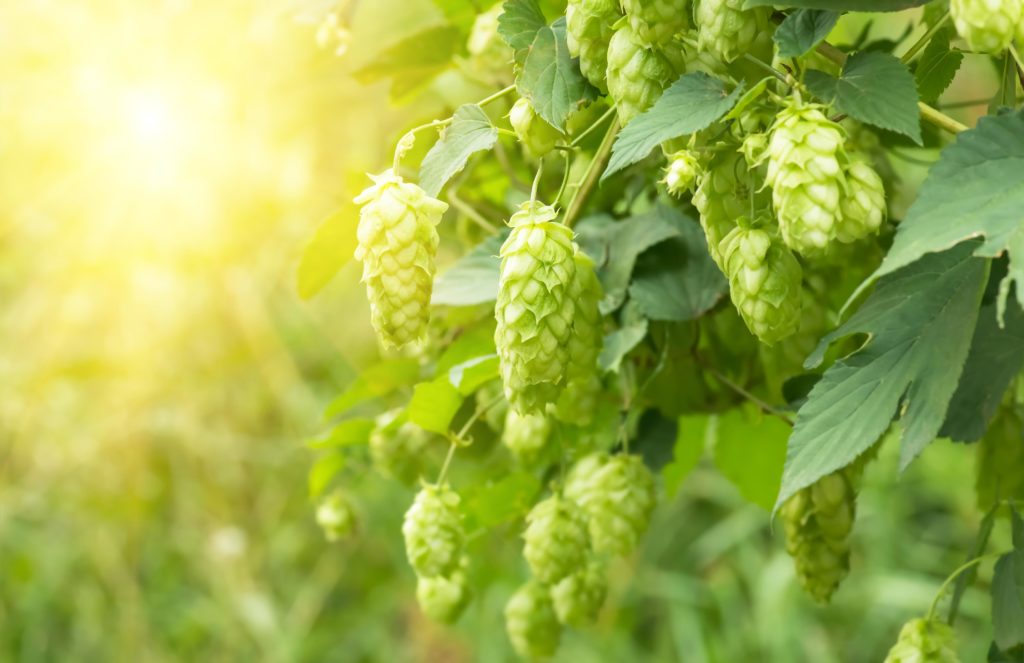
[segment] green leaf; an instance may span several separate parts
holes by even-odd
[[[580,73],[578,61],[570,56],[566,40],[565,19],[561,18],[550,26],[545,26],[538,30],[525,58],[522,69],[516,80],[517,89],[521,97],[527,98],[541,117],[555,128],[564,130],[567,116],[584,102],[596,98],[598,92]]]
[[[473,528],[491,528],[522,516],[529,511],[541,486],[540,481],[528,472],[515,472],[504,477],[496,482],[470,489],[465,496],[466,512]]]
[[[707,415],[685,415],[678,418],[676,438],[673,450],[673,460],[662,468],[662,474],[666,495],[671,499],[676,496],[684,480],[696,467],[703,456],[714,428],[710,424],[711,418]]]
[[[420,377],[420,365],[414,358],[399,358],[382,361],[362,371],[358,377],[337,397],[328,406],[323,417],[327,420],[340,415],[356,405],[370,399],[384,396],[400,387],[412,384]]]
[[[983,237],[985,241],[973,244],[975,256],[996,257],[1005,251],[1009,253],[1010,263],[1006,286],[1015,281],[1018,301],[1024,305],[1024,178],[1024,112],[1002,116],[981,118],[976,128],[960,133],[955,143],[944,149],[939,160],[931,169],[915,201],[898,227],[893,244],[881,266],[853,297],[876,279],[912,263],[925,254],[945,250],[969,238]]]
[[[456,387],[452,384],[447,375],[443,375],[433,381],[416,384],[413,395],[408,407],[408,420],[426,430],[444,435],[448,433],[451,422],[463,403],[463,396]]]
[[[778,56],[784,58],[791,58],[800,57],[814,48],[828,36],[838,20],[840,15],[837,11],[814,9],[799,9],[786,17],[776,30],[773,36],[774,41],[778,44]]]
[[[1018,547],[1003,556],[996,562],[992,584],[992,615],[993,635],[995,643],[1000,650],[1009,651],[1024,644],[1024,548]]]
[[[643,159],[657,146],[665,141],[696,132],[708,127],[731,109],[743,91],[741,83],[731,93],[726,91],[726,83],[703,72],[685,74],[667,89],[652,107],[632,120],[620,133],[616,139],[608,166],[602,176],[602,180],[624,168]]]
[[[498,33],[510,47],[516,51],[527,48],[533,43],[538,31],[547,26],[547,22],[536,0],[507,0],[503,6],[503,11],[498,20]]]
[[[785,472],[777,505],[823,476],[848,465],[881,437],[897,414],[901,415],[902,431],[901,468],[905,468],[937,434],[966,360],[987,274],[988,262],[968,257],[973,247],[966,245],[941,254],[932,255],[880,281],[874,293],[848,321],[824,338],[805,364],[808,369],[818,366],[831,343],[854,334],[867,334],[869,338],[858,351],[834,363],[812,389],[804,405],[800,408],[789,444]]]
[[[494,338],[495,320],[489,315],[486,319],[464,331],[444,350],[437,363],[437,370],[438,374],[449,371],[453,366],[496,352]]]
[[[497,354],[490,354],[466,361],[451,368],[449,372],[449,381],[462,395],[467,396],[473,393],[482,385],[499,377],[499,360]]]
[[[659,204],[657,214],[679,232],[678,236],[664,241],[641,255],[637,261],[629,294],[646,317],[653,320],[685,321],[695,319],[710,310],[727,291],[727,283],[708,253],[704,235],[697,221],[676,209]]]
[[[770,511],[780,487],[786,455],[786,443],[791,431],[790,427],[779,418],[765,415],[754,407],[732,410],[718,417],[716,439],[713,453],[715,462],[720,471],[740,492],[745,499]]]
[[[609,334],[605,337],[603,346],[597,362],[604,372],[618,372],[625,356],[641,342],[648,332],[648,321],[642,317],[639,321],[621,328]]]
[[[1018,648],[1011,652],[1004,652],[1000,651],[994,642],[991,643],[987,658],[987,663],[1024,663],[1024,647]]]
[[[507,234],[503,234],[486,239],[464,256],[451,267],[437,277],[432,294],[431,305],[468,306],[495,301],[497,296],[500,274],[500,261],[498,254]]]
[[[739,118],[747,108],[761,97],[767,89],[768,84],[775,80],[774,77],[764,77],[743,94],[732,109],[725,115],[724,120],[733,120]]]
[[[484,10],[488,7],[477,6],[481,4],[473,0],[433,0],[434,5],[438,7],[444,15],[448,22],[459,27],[463,33],[468,34],[471,29],[479,10],[480,11]]]
[[[307,441],[306,446],[311,449],[321,450],[366,444],[375,425],[373,420],[365,418],[355,418],[342,421],[325,434]]]
[[[814,96],[826,102],[830,103],[835,99],[838,79],[828,73],[813,69],[809,69],[805,73],[804,83]]]
[[[779,4],[778,0],[746,0],[743,7],[747,9],[762,6],[773,6],[812,9],[828,10],[840,12],[894,12],[926,4],[927,0],[787,0]]]
[[[338,452],[334,452],[320,457],[313,464],[308,475],[308,492],[311,499],[319,497],[334,478],[343,468],[345,464],[345,456]]]
[[[299,295],[303,300],[308,300],[317,294],[353,256],[358,243],[356,232],[358,214],[352,205],[345,205],[322,222],[305,248],[297,269],[297,287]]]
[[[462,39],[459,28],[446,23],[427,27],[402,39],[381,51],[372,61],[353,72],[356,79],[365,85],[386,78],[393,78],[405,92],[428,83],[433,77],[448,67],[461,45]]]
[[[920,98],[925,101],[931,102],[937,100],[942,93],[950,86],[965,56],[961,51],[950,49],[950,40],[953,34],[953,30],[945,29],[936,34],[925,48],[917,65],[915,73],[915,80]]]
[[[475,104],[465,104],[456,110],[451,124],[444,129],[441,136],[424,158],[420,170],[420,186],[431,196],[436,197],[447,182],[465,167],[468,160],[474,153],[491,149],[497,140],[498,132],[482,108]]]

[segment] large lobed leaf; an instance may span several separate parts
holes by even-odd
[[[508,233],[502,233],[483,241],[449,268],[438,276],[435,282],[431,301],[432,305],[467,306],[486,303],[495,300],[498,292],[500,273],[500,259],[497,255]]]
[[[538,31],[546,26],[547,22],[536,0],[506,0],[503,5],[503,10],[498,20],[498,33],[511,48],[516,51],[527,48],[532,44]]]
[[[547,122],[560,130],[564,130],[567,117],[584,102],[596,98],[597,90],[581,75],[578,60],[569,54],[566,38],[565,18],[561,18],[549,26],[542,26],[536,33],[523,62],[522,69],[516,79],[516,85],[520,96],[528,99],[538,114]]]
[[[996,564],[992,583],[992,610],[993,636],[995,644],[1001,651],[1008,652],[1024,647],[1024,521],[1018,513],[1012,512],[1012,523],[1014,550],[1002,556]]]
[[[774,33],[773,39],[778,46],[778,56],[784,58],[792,58],[799,57],[811,50],[827,37],[839,19],[839,12],[826,10],[810,9],[798,9],[786,17]]]
[[[468,160],[474,153],[491,149],[497,140],[498,134],[497,130],[481,107],[475,104],[466,104],[459,107],[454,114],[452,123],[445,128],[441,137],[432,147],[423,160],[420,171],[420,186],[430,195],[436,197],[447,182],[465,167]]]
[[[950,41],[955,32],[951,29],[940,30],[931,40],[922,54],[915,71],[915,78],[920,98],[925,101],[935,101],[951,84],[960,66],[964,56],[962,52],[950,49]]]

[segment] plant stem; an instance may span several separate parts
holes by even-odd
[[[995,523],[995,517],[1000,505],[996,503],[989,510],[982,519],[973,548],[968,555],[968,560],[980,557],[984,551]],[[973,579],[974,571],[958,576],[951,600],[947,617],[947,622],[951,627],[956,619],[963,594]]]
[[[600,126],[607,118],[612,116],[616,111],[614,106],[610,108],[585,130],[574,139],[569,145],[569,147],[577,147],[586,137]]]
[[[563,153],[565,158],[563,178],[558,192],[552,203],[557,206],[565,193],[568,183],[572,159],[572,151],[567,151]]]
[[[450,204],[467,217],[483,229],[492,235],[498,234],[499,229],[488,221],[484,216],[459,196],[453,188],[448,193],[447,197]]]
[[[783,411],[776,408],[729,379],[708,363],[701,355],[694,351],[693,354],[696,361],[703,369],[711,374],[714,378],[727,387],[759,407],[765,413],[778,417],[792,427],[794,423],[790,416]]]
[[[940,587],[935,597],[932,602],[926,617],[927,622],[934,619],[938,604],[948,588],[949,585],[959,577],[961,573],[970,569],[982,562],[999,556],[997,553],[988,555],[977,557],[965,563],[955,570],[946,579]]]
[[[531,190],[530,201],[531,203],[536,202],[540,183],[543,173],[544,158],[538,160],[538,167],[533,182]]]
[[[908,49],[900,59],[905,64],[909,64],[922,49],[926,46],[939,30],[943,28],[946,23],[950,18],[950,14],[947,10],[942,17],[916,42]]]
[[[744,53],[743,58],[769,73],[777,79],[788,86],[792,86],[790,82],[784,74],[758,58],[748,53]]]
[[[516,89],[514,84],[507,87],[477,102],[477,105],[484,106],[489,104],[503,97]]]
[[[619,129],[619,123],[617,119],[610,124],[598,149],[588,166],[580,185],[569,204],[563,221],[565,225],[571,228],[576,221],[588,197],[597,183],[611,152],[612,146]]]
[[[445,479],[456,449],[459,446],[458,441],[464,439],[472,425],[482,416],[499,402],[504,397],[503,393],[497,395],[485,404],[478,405],[474,412],[467,420],[457,433],[453,437],[443,465],[435,485],[441,485]]]

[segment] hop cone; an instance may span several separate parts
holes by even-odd
[[[841,212],[840,204],[847,188],[842,166],[846,159],[843,130],[812,106],[791,106],[781,111],[772,129],[769,143],[767,180],[772,189],[774,206],[784,240],[791,249],[807,256],[823,255],[837,235]]]
[[[554,495],[535,505],[526,518],[527,526],[524,536],[524,555],[534,576],[546,585],[555,583],[582,567],[589,550],[586,515],[578,505],[561,495]]]
[[[370,176],[375,183],[355,198],[355,202],[362,206],[357,234],[359,243],[354,256],[363,263],[363,281],[366,285],[371,307],[371,322],[385,345],[401,347],[422,337],[427,327],[435,266],[434,262],[439,238],[435,228],[448,205],[430,197],[417,185],[405,182],[390,170],[378,176]]]
[[[963,37],[972,51],[995,54],[1005,50],[1013,40],[1017,31],[1024,31],[1021,23],[1024,16],[1024,4],[1017,0],[950,0],[950,12],[959,35]]]
[[[510,404],[521,413],[542,413],[546,404],[555,402],[562,391],[568,358],[568,343],[572,333],[575,303],[566,295],[575,276],[574,252],[571,229],[554,222],[557,214],[553,207],[527,201],[508,221],[513,230],[501,248],[501,272],[495,312],[497,323],[495,339],[506,396]]]
[[[749,174],[740,154],[723,153],[716,156],[709,165],[706,171],[698,176],[698,186],[692,200],[694,205],[700,214],[701,223],[707,240],[709,253],[723,273],[727,272],[720,247],[722,241],[731,230],[736,227],[736,219],[749,213],[750,206],[749,199],[746,194],[751,184]]]
[[[472,593],[468,586],[467,578],[464,569],[459,568],[448,577],[443,576],[431,577],[419,577],[417,581],[416,598],[421,609],[429,618],[442,623],[451,624],[457,620],[471,599]],[[466,561],[464,557],[461,564],[465,566]]]
[[[565,624],[578,627],[591,623],[595,620],[607,594],[607,582],[605,568],[599,563],[591,562],[587,567],[564,578],[551,589],[551,595],[555,611],[559,621]]]
[[[751,332],[765,344],[772,345],[797,331],[801,317],[802,291],[802,270],[797,260],[783,244],[764,230],[736,228],[721,242],[722,251],[730,286],[731,299]]]
[[[595,271],[593,261],[577,247],[574,254],[576,274],[568,293],[575,305],[572,335],[569,340],[565,389],[556,404],[555,415],[559,420],[585,427],[592,422],[601,388],[601,383],[598,373],[597,360],[603,346],[603,333],[599,303],[603,293]]]
[[[824,477],[814,484],[798,492],[784,504],[781,511],[786,535],[787,551],[794,558],[798,577],[805,590],[818,602],[826,604],[849,569],[849,547],[848,538],[853,526],[855,514],[855,493],[848,473],[841,470]]]
[[[877,233],[885,219],[887,210],[883,183],[876,171],[862,159],[852,159],[846,169],[847,191],[841,202],[842,215],[838,223],[836,236],[838,240],[847,243],[854,242]]]
[[[687,28],[689,15],[686,0],[621,0],[621,5],[640,44],[648,46],[659,46],[668,44],[674,36]]]
[[[510,122],[516,135],[530,153],[537,157],[544,156],[554,149],[561,135],[557,130],[537,115],[534,108],[526,98],[519,98],[513,106],[509,115]]]
[[[594,551],[625,556],[636,548],[640,538],[647,528],[655,502],[654,479],[638,456],[621,454],[612,457],[606,453],[595,453],[584,457],[574,465],[566,482],[565,497],[578,503],[589,516],[589,531]]]
[[[955,649],[955,637],[952,628],[946,623],[918,618],[906,623],[901,630],[897,641],[888,654],[884,663],[959,663],[960,660]]]
[[[579,58],[581,72],[588,81],[603,92],[607,91],[606,71],[607,67],[607,54],[613,31],[612,25],[622,16],[617,0],[570,0],[566,10],[567,45],[571,55]]]
[[[512,596],[505,607],[504,613],[507,633],[515,651],[524,659],[538,659],[551,657],[558,648],[562,629],[554,610],[548,589],[534,579],[521,587]]]
[[[505,81],[509,75],[513,58],[513,52],[498,32],[498,20],[503,11],[503,2],[498,4],[477,16],[471,29],[466,48],[470,56],[469,63],[472,69],[484,78],[492,82]]]
[[[620,122],[624,125],[637,115],[650,108],[676,76],[677,68],[660,48],[647,46],[642,43],[627,23],[617,28],[609,43],[608,54],[607,85],[609,94],[615,102]]]
[[[545,414],[527,414],[523,415],[510,408],[507,412],[504,430],[502,436],[502,441],[519,462],[526,464],[533,463],[539,456],[547,444],[551,431],[551,422]]]
[[[379,424],[370,435],[368,448],[371,461],[375,469],[383,475],[409,485],[413,484],[419,477],[423,468],[422,456],[428,444],[429,434],[418,426],[408,422],[402,425],[396,430],[388,430],[387,426]]]
[[[698,49],[708,51],[724,62],[728,63],[734,61],[744,53],[750,51],[760,35],[771,31],[771,9],[767,7],[758,7],[747,10],[743,9],[743,0],[700,0],[696,10],[696,20],[698,27]]]
[[[443,576],[454,571],[459,561],[462,545],[463,535],[459,507],[459,497],[446,485],[424,487],[417,495],[412,505],[406,513],[402,529],[408,560],[418,575],[428,577]]]
[[[323,531],[328,541],[335,541],[347,537],[353,532],[356,522],[356,516],[351,504],[346,496],[341,491],[335,491],[325,498],[318,506],[316,510],[316,521]]]
[[[700,165],[697,157],[694,153],[687,150],[682,150],[672,154],[668,157],[669,161],[663,181],[669,194],[678,197],[692,190],[700,172]]]

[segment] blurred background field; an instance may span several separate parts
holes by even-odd
[[[315,524],[305,482],[312,456],[301,443],[320,427],[323,407],[377,354],[356,269],[351,264],[312,302],[301,302],[294,283],[297,259],[319,220],[344,205],[363,185],[363,172],[380,170],[401,127],[445,114],[455,104],[481,96],[478,88],[454,75],[441,78],[410,107],[389,111],[387,85],[359,86],[347,72],[409,26],[437,17],[431,1],[375,0],[357,6],[349,52],[342,59],[315,44],[316,24],[299,20],[317,4],[200,0],[15,0],[0,8],[0,661],[511,661],[502,626],[501,605],[523,574],[515,531],[509,529],[505,545],[478,550],[484,591],[455,629],[434,626],[419,616],[397,529],[412,492],[370,474],[353,476],[362,520],[357,539],[329,545]],[[701,467],[659,511],[640,555],[614,568],[611,604],[594,630],[568,636],[559,661],[879,661],[905,619],[924,612],[943,578],[962,561],[977,529],[972,452],[939,442],[899,480],[890,453],[871,470],[862,498],[853,573],[830,607],[816,608],[796,587],[791,562],[765,511],[746,503],[716,471]],[[959,630],[963,661],[981,661],[990,636],[984,567],[980,586],[966,594]]]

